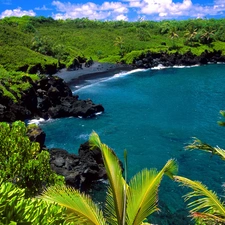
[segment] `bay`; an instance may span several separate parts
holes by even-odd
[[[102,141],[114,149],[118,157],[122,160],[124,148],[128,150],[128,173],[130,178],[136,173],[144,168],[154,168],[161,169],[169,159],[175,158],[179,165],[179,175],[192,179],[201,181],[221,196],[223,192],[222,185],[225,180],[224,173],[224,162],[217,157],[200,151],[184,151],[184,146],[191,142],[193,136],[214,146],[224,147],[224,140],[225,128],[218,126],[217,121],[222,119],[219,111],[225,108],[225,65],[209,65],[189,68],[171,68],[156,70],[139,70],[126,73],[115,74],[110,77],[93,80],[86,80],[85,86],[79,88],[71,86],[73,93],[79,95],[80,99],[92,99],[94,103],[101,103],[105,109],[104,113],[93,118],[84,119],[78,118],[67,118],[51,120],[40,125],[47,134],[46,146],[50,148],[54,147],[63,148],[72,153],[77,153],[80,144],[88,140],[89,135],[93,130],[98,133]],[[160,190],[159,195],[161,210],[160,214],[155,214],[151,221],[160,224],[191,224],[182,196],[189,190],[180,187],[168,178],[164,178]],[[182,222],[172,223],[173,220]]]

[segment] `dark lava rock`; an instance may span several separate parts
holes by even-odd
[[[56,173],[65,177],[66,184],[74,187],[83,191],[87,191],[90,187],[93,182],[102,179],[106,179],[107,177],[102,158],[101,151],[97,148],[91,150],[88,142],[80,145],[80,147],[78,151],[78,155],[68,153],[66,150],[54,148],[55,149],[50,149],[50,161],[51,167]]]
[[[52,118],[71,117],[69,116],[78,117],[85,117],[83,118],[91,117],[96,115],[96,113],[103,112],[104,110],[103,106],[99,104],[94,104],[90,99],[84,100],[79,100],[79,96],[73,96],[72,92],[66,83],[62,79],[55,76],[43,76],[38,82],[34,83],[30,81],[32,87],[23,93],[22,97],[17,102],[13,102],[13,100],[6,96],[5,97],[1,91],[0,96],[0,121],[12,122],[16,120],[24,120],[34,118],[46,118],[44,119]]]
[[[31,125],[32,126],[28,126],[27,134],[29,138],[32,142],[38,142],[40,145],[40,149],[44,149],[42,148],[46,146],[44,144],[45,142],[46,135],[45,133],[41,128],[37,126]]]
[[[189,51],[183,54],[177,53],[179,52],[171,53],[164,52],[158,53],[154,53],[149,51],[149,52],[141,54],[141,55],[133,60],[133,66],[137,68],[151,68],[160,65],[167,67],[176,66],[174,65],[183,66],[188,66],[195,65],[199,64],[202,65],[210,63],[225,62],[225,56],[222,55],[222,51],[218,50],[214,50],[213,52],[208,52],[207,50],[204,52],[199,56],[196,55]]]

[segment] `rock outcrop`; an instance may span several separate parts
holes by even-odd
[[[165,52],[157,53],[149,52],[141,54],[141,55],[133,60],[133,66],[137,68],[149,68],[156,67],[160,65],[165,67],[169,67],[177,65],[178,66],[185,66],[198,65],[196,64],[202,65],[206,64],[211,63],[225,62],[225,56],[222,55],[222,51],[218,50],[218,51],[214,50],[213,52],[208,52],[207,50],[204,52],[199,56],[196,55],[189,51],[183,54],[177,53],[179,52],[173,53],[169,53]]]
[[[84,100],[79,100],[79,96],[73,96],[72,92],[66,83],[60,78],[53,76],[45,76],[34,84],[31,79],[29,81],[33,86],[23,93],[22,98],[17,101],[19,102],[14,102],[8,97],[0,93],[0,121],[12,122],[16,120],[24,120],[34,118],[43,118],[47,119],[50,118],[71,117],[69,116],[78,117],[84,117],[84,118],[93,116],[97,113],[105,111],[104,110],[103,106],[99,104],[94,104],[90,99]]]
[[[81,190],[81,191],[85,191],[89,189],[93,181],[96,181],[100,179],[106,179],[106,172],[104,167],[103,162],[102,156],[100,151],[97,147],[93,150],[91,150],[88,142],[85,143],[80,145],[80,147],[78,151],[78,155],[68,153],[66,150],[54,148],[55,149],[50,149],[50,161],[51,167],[56,173],[65,177],[66,184]]]

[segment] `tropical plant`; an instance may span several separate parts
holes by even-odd
[[[223,200],[219,198],[218,197],[214,191],[208,190],[208,188],[200,182],[198,181],[193,181],[189,179],[179,176],[174,176],[175,180],[178,182],[180,182],[182,186],[186,186],[192,189],[193,190],[184,196],[185,201],[192,200],[190,201],[187,206],[192,209],[190,209],[191,216],[201,222],[203,222],[206,224],[217,225],[221,224],[225,224],[225,204]]]
[[[175,180],[181,183],[181,185],[188,187],[194,190],[184,196],[185,201],[191,200],[189,201],[188,206],[190,209],[191,216],[202,224],[203,221],[205,225],[206,224],[225,224],[225,203],[223,199],[218,198],[215,192],[208,190],[208,188],[199,181],[193,181],[189,179],[182,177],[178,176],[174,176]],[[195,137],[193,142],[185,147],[188,150],[194,150],[196,149],[211,153],[220,156],[225,161],[225,150],[218,147],[212,147],[211,145],[207,144],[196,138]],[[220,113],[225,118],[225,111],[221,110]],[[219,125],[225,126],[224,122],[218,121]]]
[[[40,149],[39,143],[30,141],[27,135],[27,128],[24,122],[18,121],[10,124],[4,122],[0,122],[0,176],[4,181],[11,182],[15,183],[18,187],[26,188],[26,195],[33,195],[41,191],[44,186],[53,185],[57,183],[63,183],[64,181],[63,177],[57,175],[50,167],[49,158],[50,160],[49,152]]]
[[[170,31],[169,32],[169,36],[172,41],[172,48],[176,48],[175,39],[178,39],[179,37],[179,35],[178,35],[176,27],[172,27]]]
[[[160,24],[159,29],[159,33],[163,35],[163,34],[167,34],[169,32],[170,28],[170,23],[168,21],[164,21]]]
[[[137,37],[138,37],[140,41],[149,41],[151,37],[148,31],[142,27],[141,27],[137,29]]]
[[[184,35],[185,38],[187,38],[186,41],[187,45],[189,42],[191,46],[193,45],[193,41],[194,41],[198,33],[197,31],[197,27],[195,30],[193,27],[194,26],[190,26],[186,33]]]
[[[214,39],[215,31],[217,30],[213,30],[211,27],[207,27],[207,28],[203,30],[200,38],[201,39],[201,43],[205,44],[209,44],[207,45],[211,44],[211,43]]]
[[[108,178],[109,184],[104,212],[87,196],[74,189],[63,186],[61,187],[49,187],[42,193],[41,198],[47,201],[54,202],[66,207],[68,211],[68,220],[76,221],[77,224],[83,224],[102,225],[106,224],[125,225],[129,225],[150,224],[144,222],[146,218],[154,212],[159,210],[157,205],[158,199],[158,189],[163,176],[165,174],[172,178],[175,173],[176,175],[178,167],[175,160],[169,160],[163,168],[158,173],[156,169],[145,169],[137,174],[127,184],[126,165],[127,158],[125,153],[125,179],[122,175],[122,170],[117,157],[113,151],[106,145],[101,142],[99,137],[94,131],[90,136],[89,142],[92,148],[98,147],[101,151],[105,167]]]
[[[61,225],[65,224],[70,225],[66,221],[65,208],[58,206],[55,204],[50,204],[40,199],[35,198],[25,198],[25,189],[19,188],[10,182],[4,182],[0,178],[0,224],[9,225],[17,224],[48,225]]]
[[[114,46],[118,46],[119,48],[119,53],[122,58],[124,55],[124,39],[120,36],[119,36],[115,38],[117,39],[114,40]]]

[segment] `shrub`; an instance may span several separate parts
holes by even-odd
[[[51,170],[49,162],[49,152],[40,149],[39,143],[33,142],[30,141],[27,135],[27,128],[24,122],[16,121],[11,125],[4,122],[0,123],[0,162],[1,160],[0,169],[0,177],[5,181],[9,181],[15,183],[19,187],[26,188],[26,193],[28,196],[37,194],[45,186],[53,185],[57,183],[63,183],[64,180],[63,177],[59,176]]]

